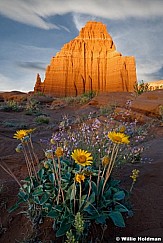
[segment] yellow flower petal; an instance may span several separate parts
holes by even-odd
[[[126,134],[118,132],[112,131],[114,132],[109,132],[108,135],[109,139],[114,143],[121,144],[129,144],[130,143],[129,138]]]
[[[76,174],[75,177],[75,181],[79,183],[82,183],[80,182],[85,180],[85,176],[82,174]]]
[[[63,150],[63,148],[59,147],[58,146],[55,152],[55,155],[58,157],[62,157],[64,153]]]
[[[35,127],[34,129],[22,130],[20,130],[16,131],[16,132],[13,137],[14,138],[19,139],[17,140],[22,140],[23,138],[27,136],[35,130]]]
[[[13,137],[14,138],[19,139],[17,140],[22,140],[24,137],[28,135],[27,130],[20,130],[16,131],[16,132]]]
[[[104,167],[108,165],[110,161],[110,158],[108,156],[104,156],[102,159],[102,164]]]
[[[75,149],[72,154],[71,157],[76,161],[74,162],[82,166],[88,166],[92,164],[93,156],[92,158],[91,153],[89,153],[86,151],[79,149]]]

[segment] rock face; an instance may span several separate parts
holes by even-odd
[[[37,74],[36,81],[34,89],[34,92],[40,92],[41,90],[40,91],[41,83],[41,78],[39,74]]]
[[[137,79],[136,76],[136,69],[134,57],[123,57],[121,53],[117,52],[113,41],[111,37],[108,33],[105,25],[99,22],[89,22],[80,30],[79,36],[64,45],[60,52],[56,54],[56,56],[51,59],[51,63],[47,67],[44,82],[41,83],[40,77],[37,74],[37,79],[34,91],[40,91],[46,94],[55,95],[56,97],[69,96],[75,96],[83,93],[89,91],[110,92],[133,91],[133,86]]]
[[[160,112],[163,112],[163,89],[158,89],[160,90],[156,90],[149,92],[145,92],[137,97],[136,99],[132,101],[131,108],[134,111],[140,112],[148,116],[148,115],[153,116],[159,117],[163,116],[163,113]]]

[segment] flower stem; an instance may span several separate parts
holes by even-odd
[[[115,145],[114,143],[112,152],[110,162],[107,169],[105,179],[102,190],[102,194],[103,196],[104,189],[107,182],[111,174],[115,161],[119,150],[119,144],[117,145],[116,143]]]
[[[82,190],[82,186],[80,182],[79,185],[80,190],[79,194],[80,192],[79,197],[79,210],[81,208],[81,204]]]

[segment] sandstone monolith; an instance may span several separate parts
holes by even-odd
[[[34,90],[58,97],[73,96],[79,95],[85,92],[93,91],[104,92],[123,92],[121,91],[129,92],[133,91],[133,87],[137,79],[136,76],[136,71],[135,58],[132,56],[123,56],[120,52],[116,51],[115,45],[104,24],[100,22],[95,22],[89,21],[81,30],[77,37],[64,45],[60,51],[51,59],[51,63],[47,66],[44,83],[43,81],[42,83],[38,74],[36,84]]]

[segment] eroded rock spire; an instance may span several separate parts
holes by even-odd
[[[123,91],[133,91],[133,87],[136,80],[136,71],[135,58],[133,57],[122,56],[122,54],[116,51],[115,45],[104,24],[100,22],[95,22],[89,21],[81,30],[77,37],[64,45],[60,51],[51,59],[51,63],[47,67],[44,82],[40,83],[38,88],[38,80],[36,83],[35,90],[39,88],[41,92],[59,97],[66,96],[75,96],[88,91],[114,92]]]

